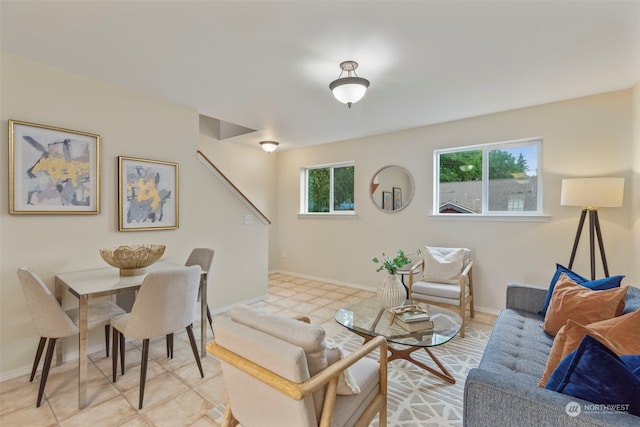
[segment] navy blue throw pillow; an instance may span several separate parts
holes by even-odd
[[[585,335],[577,349],[566,356],[559,364],[552,374],[545,388],[581,399],[599,404],[610,404],[626,408],[630,414],[640,415],[640,355],[624,356],[618,356],[603,344],[589,335]]]
[[[622,279],[626,276],[617,275],[591,281],[588,279],[583,277],[569,269],[559,264],[556,264],[556,271],[550,282],[549,289],[547,293],[543,309],[538,314],[544,317],[546,314],[556,283],[560,277],[561,274],[564,273],[577,284],[593,290],[606,290],[621,286]]]

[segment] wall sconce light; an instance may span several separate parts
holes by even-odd
[[[352,104],[359,101],[365,95],[366,91],[370,84],[368,80],[362,77],[358,77],[355,71],[358,67],[358,63],[354,61],[345,61],[340,64],[341,71],[339,78],[330,83],[329,87],[336,99],[340,102],[346,104],[350,109]],[[347,77],[341,77],[345,71],[347,73]]]
[[[272,152],[276,150],[279,144],[278,142],[272,141],[262,141],[259,143],[263,150],[267,152]]]
[[[594,237],[597,236],[605,276],[609,277],[598,214],[598,209],[604,207],[621,207],[623,203],[624,178],[580,178],[576,179],[562,179],[561,206],[576,206],[583,207],[568,267],[572,268],[587,212],[589,213],[591,279],[595,281],[595,246]]]

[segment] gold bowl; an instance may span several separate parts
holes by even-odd
[[[147,272],[146,268],[160,259],[164,253],[166,246],[154,244],[141,244],[137,245],[125,245],[112,248],[103,248],[98,251],[105,262],[112,266],[120,269],[120,276],[134,276],[144,274]]]

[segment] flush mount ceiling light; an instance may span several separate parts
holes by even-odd
[[[263,150],[267,152],[272,152],[276,150],[279,144],[278,142],[272,141],[262,141],[259,143]]]
[[[355,71],[358,67],[358,63],[354,61],[345,61],[340,64],[341,71],[339,78],[330,83],[329,87],[336,99],[351,108],[352,104],[359,101],[364,96],[366,91],[370,84],[368,80],[362,77],[358,77]],[[348,73],[346,77],[342,77],[344,72]]]

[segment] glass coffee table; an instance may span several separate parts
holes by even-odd
[[[391,314],[379,304],[377,296],[359,301],[336,312],[335,319],[338,323],[363,338],[366,342],[377,336],[384,336],[389,344],[388,349],[391,354],[387,361],[398,359],[407,360],[446,381],[453,384],[455,380],[445,367],[430,350],[429,348],[445,344],[453,339],[461,328],[462,319],[458,314],[450,310],[432,305],[418,304],[427,310],[435,328],[424,331],[409,332],[397,324],[390,324]],[[439,371],[411,357],[411,354],[423,348],[438,367]],[[402,348],[394,347],[390,344],[396,344],[406,347]]]

